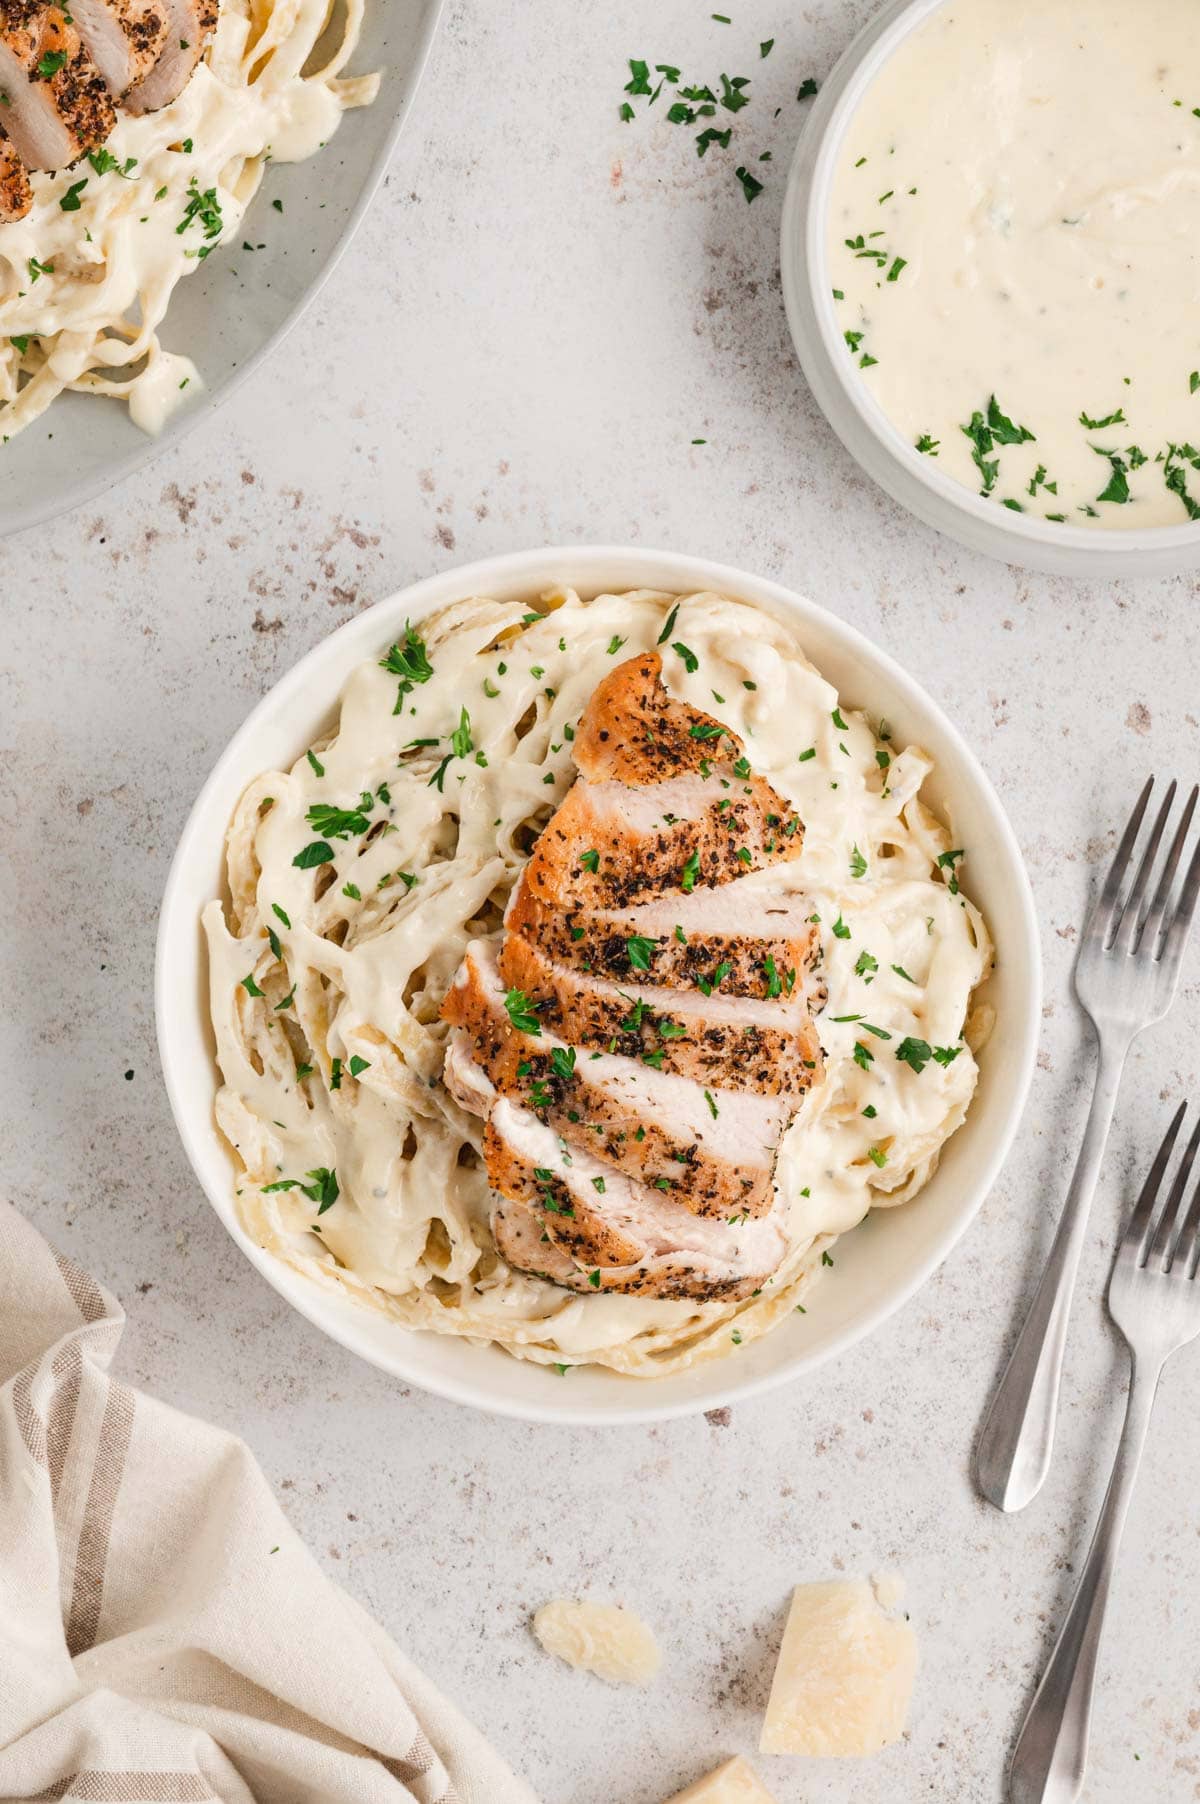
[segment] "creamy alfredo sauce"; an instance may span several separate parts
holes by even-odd
[[[846,133],[832,189],[828,233],[829,272],[849,356],[901,434],[948,474],[1004,505],[1046,518],[1105,528],[1182,524],[1200,514],[1200,103],[1200,9],[1184,0],[950,0],[910,35],[869,88]]]
[[[222,1075],[217,1117],[245,1170],[237,1188],[243,1217],[262,1245],[418,1325],[495,1340],[534,1360],[596,1360],[638,1374],[731,1348],[769,1326],[792,1307],[829,1237],[853,1227],[871,1207],[903,1201],[929,1177],[944,1139],[960,1124],[976,1083],[972,993],[991,963],[987,929],[956,881],[963,854],[917,797],[931,764],[921,750],[900,748],[858,713],[839,711],[837,692],[805,659],[791,632],[755,609],[716,595],[608,594],[590,602],[560,591],[535,605],[472,600],[424,624],[394,671],[370,660],[345,685],[336,730],[290,769],[257,779],[240,804],[228,844],[232,908],[209,904],[210,998]],[[574,779],[570,737],[594,687],[615,661],[657,644],[663,634],[664,679],[675,694],[719,717],[744,738],[751,763],[802,813],[806,837],[799,861],[740,881],[795,890],[819,917],[829,1001],[820,1024],[828,1071],[784,1140],[776,1174],[792,1251],[760,1298],[739,1306],[572,1294],[499,1263],[488,1234],[489,1193],[480,1159],[481,1124],[457,1108],[439,1081],[446,1031],[436,1014],[470,938],[499,931],[502,908],[539,829]],[[321,811],[359,810],[349,825]]]

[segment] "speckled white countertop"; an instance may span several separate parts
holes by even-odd
[[[0,790],[4,820],[0,1165],[7,1194],[126,1301],[125,1375],[247,1437],[318,1557],[427,1667],[552,1804],[653,1804],[728,1752],[753,1749],[790,1587],[796,1579],[896,1565],[907,1575],[923,1661],[908,1740],[869,1763],[761,1763],[780,1804],[989,1804],[1095,1514],[1121,1410],[1126,1364],[1097,1303],[1122,1200],[1178,1098],[1196,1090],[1199,945],[1173,1016],[1135,1046],[1090,1236],[1069,1355],[1058,1458],[1044,1494],[1021,1518],[1004,1519],[974,1498],[968,1452],[1063,1193],[1082,1124],[1090,1056],[1067,976],[1089,881],[1144,773],[1200,770],[1200,585],[1194,579],[1090,588],[1031,576],[967,555],[904,516],[858,474],[817,413],[790,352],[776,268],[779,213],[802,76],[825,73],[869,9],[840,0],[740,2],[728,26],[682,0],[644,5],[453,0],[386,188],[316,309],[233,401],[160,462],[91,508],[0,547]],[[513,1427],[401,1389],[321,1338],[253,1275],[204,1202],[178,1146],[156,1065],[151,998],[155,913],[174,841],[198,784],[251,704],[306,649],[355,611],[430,570],[497,551],[576,538],[694,549],[777,577],[837,610],[907,664],[955,717],[994,775],[1027,856],[1042,920],[1047,982],[1042,1056],[1016,1152],[970,1235],[918,1297],[869,1342],[806,1382],[712,1418],[600,1434]],[[1200,1796],[1200,1432],[1200,1348],[1167,1369],[1103,1659],[1089,1804],[1177,1804]],[[733,123],[750,154],[771,149],[762,197],[748,207],[726,153],[697,159],[690,132],[616,117],[628,56],[753,76],[755,102]],[[621,1693],[550,1663],[527,1631],[531,1609],[560,1592],[634,1601],[660,1632],[667,1660],[651,1693]]]

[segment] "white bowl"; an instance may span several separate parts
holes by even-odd
[[[849,46],[820,90],[794,155],[782,215],[781,270],[789,326],[807,380],[830,425],[865,472],[917,517],[968,547],[1013,563],[1057,574],[1089,578],[1137,574],[1152,578],[1200,565],[1200,524],[1098,531],[1013,512],[967,489],[918,453],[891,423],[848,356],[834,307],[827,255],[827,217],[830,191],[845,133],[873,79],[906,37],[946,0],[890,0]]]
[[[373,105],[346,113],[332,141],[314,156],[298,164],[273,164],[247,215],[247,227],[266,242],[236,278],[237,250],[231,243],[177,286],[160,333],[164,348],[189,355],[198,366],[205,387],[153,438],[135,426],[122,402],[76,393],[62,394],[45,414],[0,451],[0,538],[70,510],[121,481],[179,441],[226,398],[277,345],[321,289],[359,225],[391,158],[426,63],[443,0],[369,0],[353,71],[381,71],[381,87]],[[273,197],[284,203],[282,221],[270,209]]]
[[[990,782],[947,718],[895,663],[835,616],[772,582],[699,558],[638,549],[568,547],[500,556],[423,580],[349,622],[309,653],[254,709],[217,763],[187,821],[169,873],[159,925],[155,994],[159,1047],[168,1093],[188,1157],[213,1207],[237,1243],[278,1292],[333,1338],[382,1369],[439,1395],[498,1413],[534,1420],[599,1424],[652,1420],[709,1409],[805,1374],[879,1325],[934,1270],[972,1219],[999,1170],[1017,1125],[1033,1066],[1040,1012],[1040,960],[1031,892],[1012,831]],[[646,1380],[581,1367],[563,1379],[550,1370],[461,1339],[414,1331],[319,1288],[253,1244],[234,1208],[235,1163],[213,1120],[217,1076],[207,1006],[200,910],[222,887],[224,837],[236,802],[249,781],[267,768],[288,768],[327,724],[341,687],[354,668],[396,638],[405,624],[470,594],[504,600],[530,596],[561,582],[587,595],[641,586],[680,592],[710,589],[755,603],[795,626],[807,652],[848,703],[887,717],[899,744],[919,742],[937,762],[929,793],[970,853],[970,888],[995,936],[997,967],[990,993],[996,1010],[995,1032],[980,1056],[980,1084],[965,1124],[950,1141],[934,1179],[911,1204],[877,1213],[838,1245],[836,1273],[814,1288],[807,1310],[730,1356],[679,1374]]]

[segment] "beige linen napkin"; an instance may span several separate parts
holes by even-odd
[[[325,1577],[289,1526],[245,1444],[229,1434],[185,1416],[107,1375],[125,1318],[118,1304],[84,1271],[56,1254],[11,1206],[0,1202],[0,1799],[310,1804],[537,1804],[533,1794],[350,1598]]]

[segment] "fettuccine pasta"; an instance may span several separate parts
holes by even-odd
[[[206,908],[211,1008],[222,1080],[215,1109],[239,1168],[237,1203],[249,1233],[290,1265],[412,1326],[495,1342],[521,1357],[552,1364],[597,1363],[642,1377],[731,1351],[768,1329],[804,1297],[831,1241],[876,1208],[902,1204],[922,1188],[970,1104],[990,1012],[976,994],[992,964],[987,928],[958,881],[964,855],[919,795],[932,764],[922,750],[895,746],[885,725],[843,710],[788,628],[757,609],[712,593],[676,597],[643,590],[593,599],[558,590],[530,606],[472,598],[418,625],[345,684],[335,730],[284,772],[265,773],[246,790],[228,835],[228,897]],[[739,895],[761,880],[806,898],[820,926],[827,1005],[818,1022],[827,1068],[783,1140],[776,1171],[790,1251],[758,1295],[735,1303],[574,1294],[506,1266],[492,1243],[480,1121],[462,1110],[439,1081],[447,1030],[437,1014],[469,940],[499,936],[505,904],[538,833],[571,785],[574,724],[613,659],[655,646],[669,622],[663,676],[673,693],[716,716],[744,739],[754,767],[798,810],[806,826],[801,858],[739,881]]]

